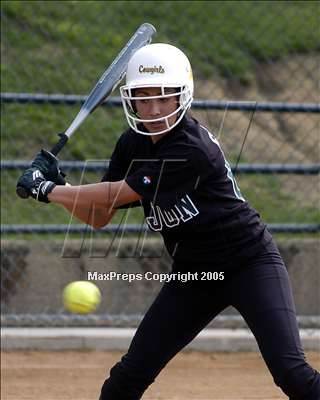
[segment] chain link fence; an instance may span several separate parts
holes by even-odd
[[[81,101],[68,102],[66,97],[59,102],[51,100],[60,96],[86,96],[100,76],[139,25],[146,21],[152,23],[158,31],[153,41],[169,43],[181,48],[188,56],[193,67],[195,82],[195,106],[191,113],[217,135],[229,160],[233,164],[242,193],[276,231],[288,231],[294,225],[301,238],[284,248],[289,264],[294,257],[305,255],[310,285],[319,282],[317,253],[308,241],[316,241],[315,237],[308,238],[307,251],[303,231],[319,232],[319,39],[319,2],[299,1],[174,1],[3,1],[1,5],[2,55],[1,75],[2,241],[2,301],[4,322],[10,324],[136,324],[160,287],[160,282],[129,283],[120,281],[99,283],[104,299],[99,315],[84,318],[65,314],[61,301],[61,291],[70,280],[85,279],[89,269],[145,272],[148,268],[158,272],[169,270],[170,261],[162,251],[150,258],[151,249],[162,248],[161,244],[147,246],[147,255],[137,257],[132,251],[137,241],[129,231],[125,232],[121,253],[130,256],[92,257],[87,254],[64,258],[62,249],[66,242],[78,249],[83,242],[83,232],[76,230],[80,225],[61,208],[51,205],[47,207],[29,200],[24,202],[15,195],[16,181],[23,168],[41,147],[50,148],[57,140],[57,133],[65,130],[79,110]],[[74,135],[60,156],[72,184],[96,182],[100,180],[117,139],[127,126],[115,91],[115,100],[95,111]],[[318,294],[307,305],[304,299],[310,289],[308,285],[302,288],[300,314],[313,315],[318,314]],[[141,226],[144,220],[140,209],[118,215],[113,222],[115,230],[120,221]],[[98,248],[110,245],[100,244],[104,234],[110,242],[116,233],[111,229],[109,233],[95,233]],[[284,111],[281,107],[270,107],[267,111],[260,110],[257,105],[271,102],[288,106]],[[33,94],[43,95],[43,101],[35,101]],[[245,102],[250,102],[251,108],[245,109]],[[84,169],[94,163],[99,166]]]

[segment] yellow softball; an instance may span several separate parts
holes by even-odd
[[[73,313],[83,314],[87,314],[95,311],[100,303],[101,299],[101,294],[99,289],[96,285],[91,282],[85,281],[76,281],[69,284],[64,288],[63,293],[63,302],[65,309]]]

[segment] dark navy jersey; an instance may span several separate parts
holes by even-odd
[[[168,251],[179,268],[195,269],[199,264],[210,270],[223,270],[228,264],[228,268],[262,249],[271,240],[271,236],[260,219],[259,215],[245,200],[240,191],[219,143],[213,134],[191,117],[186,116],[175,128],[155,143],[147,136],[139,134],[129,128],[119,139],[111,158],[109,169],[102,181],[118,181],[124,179],[135,192],[141,195],[146,221],[150,229],[161,233]]]

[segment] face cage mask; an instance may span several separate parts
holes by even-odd
[[[191,91],[188,86],[180,87],[180,91],[173,93],[165,94],[165,88],[170,88],[166,86],[149,85],[144,87],[160,87],[161,89],[161,95],[156,96],[136,97],[132,96],[132,90],[143,87],[142,84],[138,86],[124,86],[120,87],[121,98],[126,118],[130,127],[138,133],[149,136],[158,135],[169,131],[175,127],[181,120],[186,112],[190,108],[193,99]],[[179,97],[179,107],[173,112],[163,117],[152,119],[139,119],[134,109],[133,101],[137,100],[152,99],[175,97],[175,96]],[[158,121],[164,121],[166,125],[166,128],[158,132],[146,132],[138,128],[138,123],[145,123],[156,122]],[[174,124],[169,125],[169,118],[174,115],[178,115],[178,117]]]

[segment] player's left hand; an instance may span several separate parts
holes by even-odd
[[[19,179],[17,183],[17,187],[21,186],[27,190],[33,198],[41,202],[49,203],[48,194],[53,190],[56,185],[53,181],[46,181],[43,175],[39,169],[35,168],[28,168]]]
[[[60,170],[59,165],[59,161],[55,155],[45,149],[41,149],[41,150],[36,156],[32,162],[30,167],[39,169],[44,176],[46,180],[50,180],[59,185],[65,185],[66,183],[64,178],[66,175]]]

